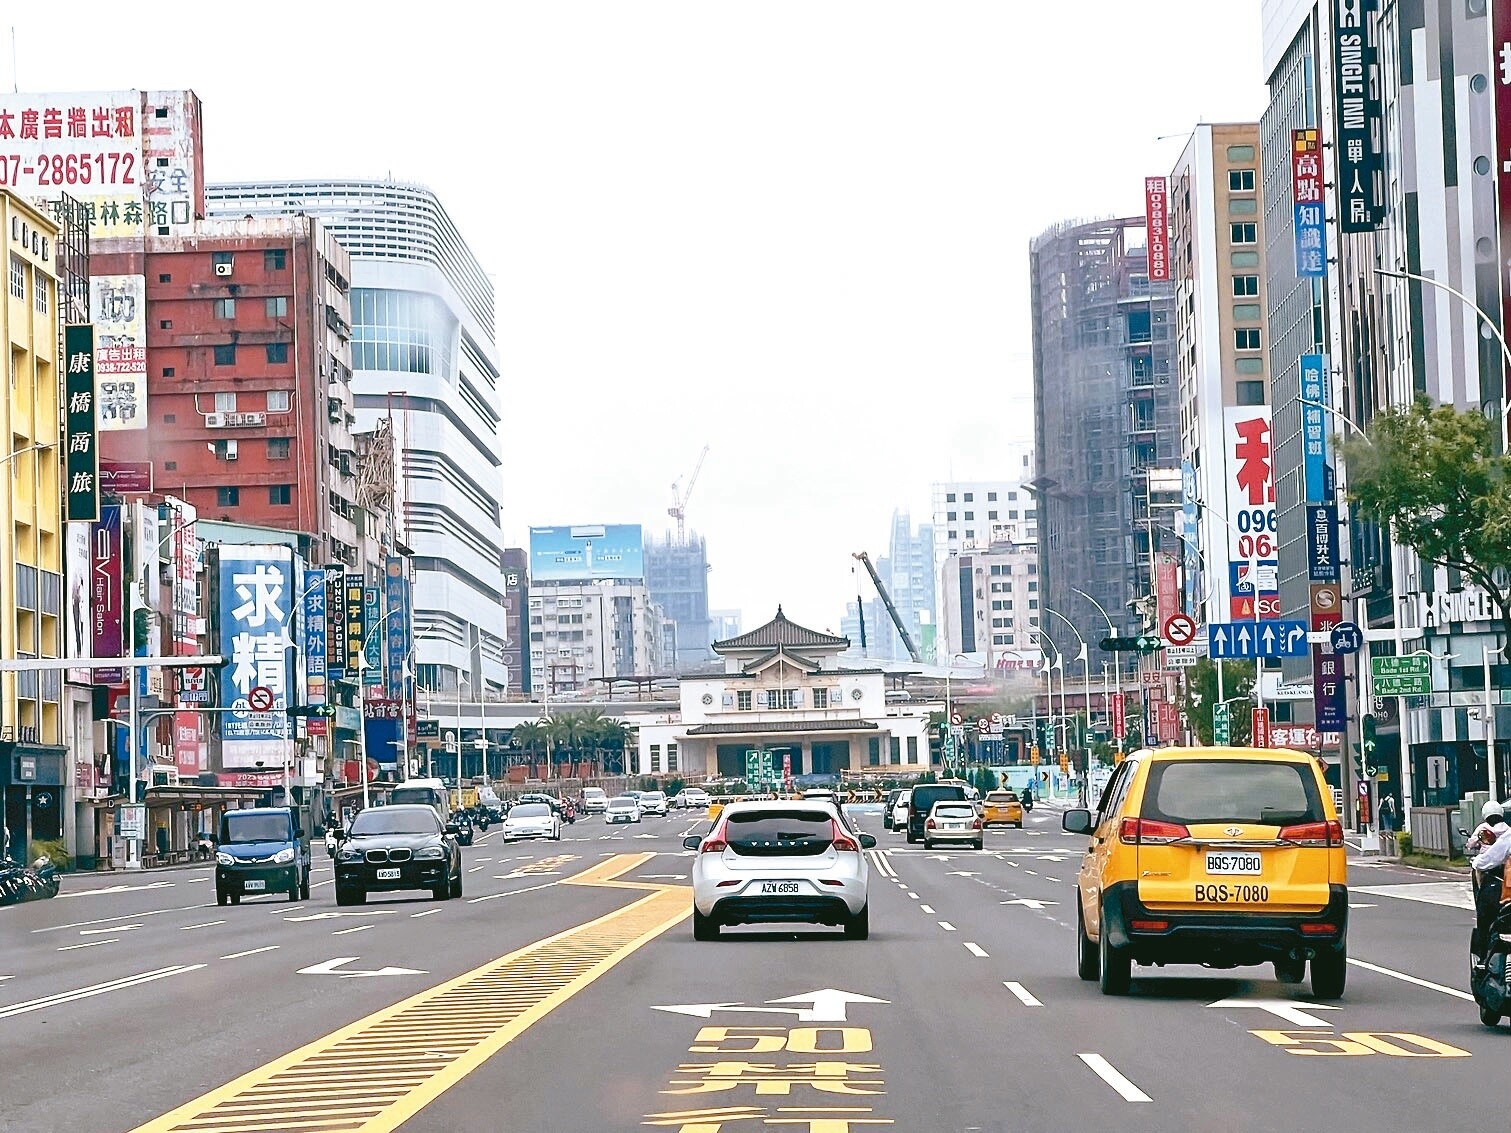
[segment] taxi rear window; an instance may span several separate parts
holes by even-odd
[[[1326,821],[1326,817],[1314,774],[1308,766],[1289,762],[1220,760],[1187,760],[1153,763],[1142,803],[1142,817],[1188,825],[1218,822],[1240,822],[1279,825]]]

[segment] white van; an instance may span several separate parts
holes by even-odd
[[[388,794],[389,805],[412,804],[430,805],[436,810],[442,822],[446,822],[450,813],[450,795],[442,780],[438,778],[412,778],[392,788]]]
[[[608,799],[604,789],[596,787],[584,787],[582,793],[582,803],[584,813],[605,813],[607,809]]]

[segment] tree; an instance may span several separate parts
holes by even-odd
[[[512,730],[509,739],[510,746],[521,752],[529,761],[529,773],[532,778],[536,777],[536,755],[547,745],[548,729],[541,721],[529,721],[515,726]]]
[[[1353,439],[1343,447],[1348,474],[1348,497],[1356,516],[1390,527],[1397,542],[1411,548],[1424,562],[1456,569],[1487,592],[1497,609],[1502,630],[1511,642],[1511,488],[1507,456],[1495,454],[1491,423],[1477,411],[1434,405],[1423,397],[1408,408],[1392,410],[1374,417],[1364,438]]]
[[[1255,673],[1253,662],[1224,661],[1223,697],[1219,697],[1217,663],[1203,657],[1186,670],[1186,690],[1182,709],[1198,744],[1212,745],[1214,735],[1212,709],[1223,698],[1229,699],[1229,742],[1237,747],[1249,744],[1251,737],[1250,705],[1236,698],[1252,695]]]

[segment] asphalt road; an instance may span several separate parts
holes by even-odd
[[[689,859],[679,835],[705,826],[683,815],[610,829],[595,817],[567,828],[563,842],[500,846],[496,831],[464,851],[466,892],[459,902],[405,894],[338,911],[322,858],[310,902],[268,897],[217,908],[208,867],[112,878],[69,877],[59,898],[0,911],[0,1130],[505,1130],[516,1133],[669,1129],[692,1133],[759,1130],[1061,1130],[1095,1122],[1135,1129],[1500,1128],[1511,1029],[1483,1029],[1466,989],[1467,883],[1454,876],[1353,862],[1349,991],[1337,1005],[1314,1004],[1305,985],[1280,985],[1268,970],[1136,969],[1132,996],[1108,1000],[1073,974],[1073,880],[1082,840],[1060,833],[1058,811],[1039,806],[1024,831],[991,831],[986,851],[925,851],[881,830],[876,808],[860,810],[861,826],[873,833],[871,940],[851,943],[830,930],[726,930],[719,943],[694,943],[687,920]]]

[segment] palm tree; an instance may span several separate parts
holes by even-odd
[[[586,709],[576,716],[580,727],[580,740],[583,748],[591,753],[591,763],[595,769],[600,768],[603,745],[603,737],[610,722],[600,709]]]
[[[597,740],[602,753],[616,755],[617,769],[622,774],[625,768],[625,753],[630,737],[630,729],[623,721],[605,718]]]
[[[536,754],[548,743],[548,728],[541,721],[530,721],[515,726],[510,735],[509,745],[523,752],[529,761],[530,775],[534,779],[536,772]]]
[[[547,724],[547,730],[549,742],[548,776],[555,777],[559,774],[560,765],[564,755],[572,750],[575,739],[571,714],[565,713],[550,719]]]

